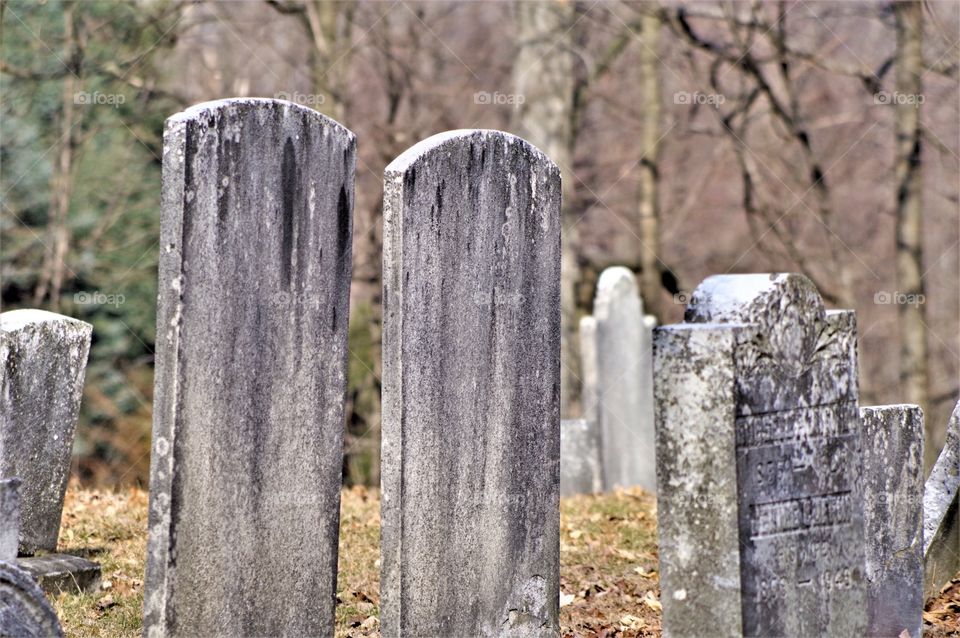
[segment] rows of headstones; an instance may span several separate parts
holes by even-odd
[[[812,283],[798,275],[713,276],[696,289],[682,324],[657,328],[643,314],[632,273],[611,268],[600,279],[594,313],[581,323],[585,419],[560,425],[560,176],[557,167],[533,146],[504,132],[467,130],[436,135],[410,148],[387,167],[384,182],[381,567],[381,631],[386,636],[556,635],[559,630],[559,495],[637,485],[657,491],[664,635],[919,635],[923,601],[959,570],[960,406],[951,420],[947,445],[924,488],[922,470],[922,416],[915,406],[858,407],[855,313],[826,310]],[[355,138],[349,130],[311,110],[277,100],[239,99],[201,104],[169,119],[165,128],[154,410],[144,616],[146,636],[332,635],[334,622],[350,287]],[[0,629],[52,634],[57,621],[14,555],[55,550],[90,327],[64,318],[17,310],[1,316],[2,411],[0,478],[18,476],[0,487]]]

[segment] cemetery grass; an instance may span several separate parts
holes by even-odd
[[[640,490],[622,490],[611,494],[562,499],[561,507],[561,620],[562,636],[618,638],[661,635],[656,542],[656,507],[654,499]],[[122,491],[90,490],[71,484],[66,497],[59,550],[80,555],[102,563],[103,581],[99,592],[82,595],[61,594],[53,602],[68,637],[140,637],[147,521],[147,492],[134,488]],[[358,487],[344,489],[342,498],[339,573],[337,592],[337,636],[348,637],[379,634],[379,504],[378,491]],[[925,637],[960,636],[960,578],[924,611]]]

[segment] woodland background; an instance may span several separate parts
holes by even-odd
[[[598,272],[607,265],[626,264],[638,274],[647,310],[665,324],[681,320],[685,296],[707,275],[729,272],[799,271],[813,279],[830,307],[856,308],[859,322],[861,404],[919,402],[928,414],[928,462],[941,446],[946,420],[960,392],[960,182],[960,2],[602,2],[597,0],[538,2],[325,2],[318,0],[1,1],[0,6],[0,205],[2,308],[39,307],[81,318],[95,326],[75,455],[75,471],[86,484],[146,484],[148,476],[163,121],[195,102],[234,96],[291,98],[330,115],[358,134],[358,148],[345,478],[350,483],[378,484],[381,213],[383,167],[404,149],[431,134],[454,128],[497,128],[525,136],[561,165],[564,188],[563,345],[564,415],[579,413],[575,321],[590,310]]]

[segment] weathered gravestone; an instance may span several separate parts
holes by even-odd
[[[8,636],[18,638],[61,638],[63,633],[55,612],[45,597],[43,592],[27,573],[19,569],[10,562],[0,561],[0,636]]]
[[[333,633],[341,476],[355,153],[355,137],[350,131],[312,110],[278,100],[238,99],[200,104],[168,119],[165,129],[154,410],[144,628],[146,636],[329,635]]]
[[[20,510],[20,490],[21,482],[18,477],[0,480],[0,561],[14,561],[18,555]]]
[[[921,633],[923,602],[923,414],[918,405],[893,405],[860,408],[863,462],[862,475],[865,535],[865,558],[868,595],[868,625],[866,635],[874,637],[919,637]]]
[[[599,278],[593,314],[595,325],[595,353],[587,353],[596,358],[596,388],[593,409],[600,427],[602,471],[604,488],[639,486],[652,492],[656,490],[656,476],[651,343],[652,326],[644,317],[634,275],[628,268],[613,267],[605,270]]]
[[[579,339],[581,366],[581,402],[583,418],[598,427],[600,422],[598,376],[596,321],[593,316],[584,316],[579,323]],[[598,430],[597,437],[598,447],[600,442]],[[602,466],[601,468],[601,485],[602,483]]]
[[[924,600],[936,595],[941,587],[960,572],[960,401],[949,419],[945,444],[932,471],[925,484],[923,500],[924,516]]]
[[[18,551],[19,523],[20,519],[19,502],[20,481],[17,477],[0,481],[0,636],[10,636],[16,638],[46,638],[63,635],[56,615],[41,591],[29,574],[17,568],[14,564]]]
[[[698,287],[686,312],[685,322],[655,330],[655,388],[657,419],[658,508],[664,636],[858,636],[866,630],[866,595],[862,503],[859,484],[861,467],[858,410],[855,320],[853,311],[825,311],[816,287],[802,275],[730,275],[710,277]]]
[[[20,492],[20,553],[32,554],[38,550],[56,551],[63,505],[92,329],[88,323],[41,310],[24,309],[0,313],[0,478],[19,477],[22,481]]]
[[[381,620],[383,636],[557,635],[558,631],[559,565],[560,181],[558,168],[537,149],[520,139],[502,132],[467,130],[436,135],[408,149],[386,168],[384,207],[384,282]]]
[[[596,493],[602,489],[598,443],[599,439],[595,423],[583,419],[561,420],[560,436],[561,440],[560,475],[560,496]]]

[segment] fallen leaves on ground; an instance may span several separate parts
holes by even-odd
[[[565,638],[629,638],[661,635],[656,533],[656,511],[654,498],[638,489],[593,496],[578,496],[561,501],[561,548],[560,609],[561,635]],[[97,638],[137,637],[141,634],[144,562],[146,546],[147,492],[137,489],[118,491],[81,489],[71,483],[65,504],[59,551],[81,555],[101,563],[103,575],[100,591],[84,595],[61,594],[53,602],[68,637]],[[337,637],[379,636],[379,492],[356,486],[342,491],[336,619]],[[935,638],[960,636],[960,578],[948,586],[924,611],[924,636]]]

